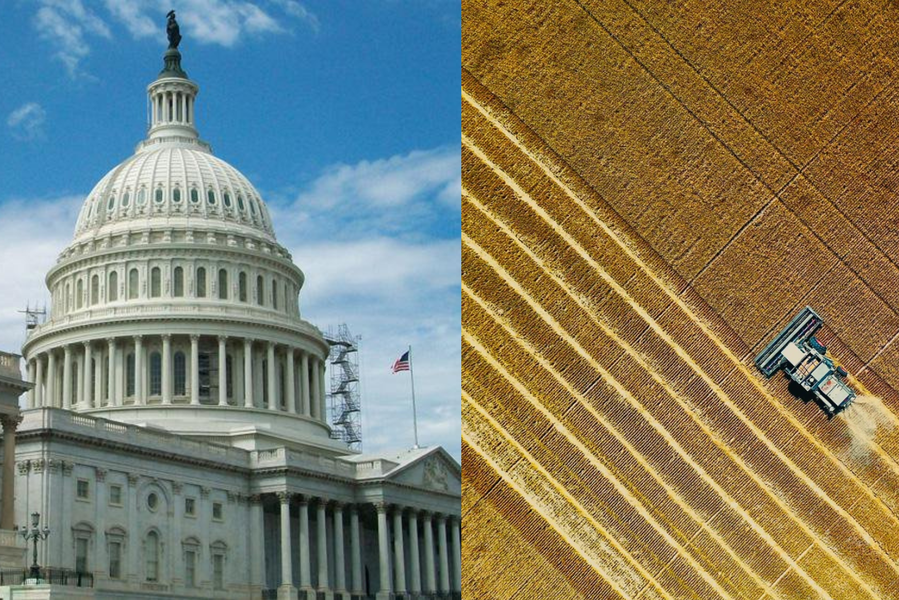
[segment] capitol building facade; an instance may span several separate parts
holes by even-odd
[[[460,596],[460,466],[440,447],[361,455],[331,436],[326,403],[326,362],[330,347],[318,329],[301,317],[299,298],[305,277],[276,237],[270,214],[256,189],[238,170],[215,156],[194,127],[198,86],[182,71],[177,50],[169,50],[160,76],[149,85],[150,128],[132,156],[112,169],[90,192],[77,219],[74,238],[45,278],[53,301],[47,321],[31,330],[22,351],[31,388],[15,434],[15,523],[22,524],[36,511],[52,532],[39,549],[41,565],[92,573],[97,598],[447,598]]]

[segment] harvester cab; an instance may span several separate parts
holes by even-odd
[[[815,397],[830,419],[850,406],[857,394],[845,383],[846,371],[837,365],[826,355],[827,349],[813,336],[824,322],[810,307],[806,307],[775,337],[755,359],[756,366],[768,378],[782,368],[793,382],[806,394]]]

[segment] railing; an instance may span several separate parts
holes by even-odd
[[[55,585],[59,585],[77,587],[94,587],[94,578],[92,573],[80,572],[70,569],[61,569],[48,567],[40,569],[40,582]],[[0,586],[20,585],[24,585],[26,581],[31,578],[30,569],[6,569],[0,571]]]

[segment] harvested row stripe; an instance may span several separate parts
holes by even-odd
[[[880,499],[837,457],[815,437],[809,434],[803,425],[783,405],[776,397],[772,395],[738,357],[725,345],[702,319],[692,311],[676,291],[654,273],[627,243],[592,211],[574,191],[558,177],[548,165],[553,163],[552,159],[532,151],[521,143],[502,121],[463,89],[461,93],[463,99],[480,113],[492,126],[503,134],[510,142],[539,167],[552,182],[561,190],[635,263],[671,300],[733,364],[753,387],[771,403],[781,416],[788,420],[803,436],[846,475],[864,489],[872,501],[882,505]],[[591,266],[598,267],[592,257],[556,223],[550,216],[546,215],[547,222],[578,251]],[[899,463],[872,439],[866,442],[895,472],[899,473]],[[654,319],[636,304],[633,308],[658,334],[667,337]],[[490,161],[473,143],[469,147],[505,179],[513,180]],[[675,351],[687,355],[686,361],[693,362],[680,346],[671,346]]]
[[[599,365],[595,364],[596,369],[605,382],[615,389],[619,396],[632,405],[644,418],[666,441],[671,448],[699,475],[701,479],[715,491],[723,501],[742,517],[749,527],[767,542],[770,547],[818,593],[821,598],[833,598],[784,551],[768,532],[699,465],[661,424],[609,373]],[[544,370],[552,375],[581,406],[586,410],[601,424],[605,421],[587,399],[575,389],[568,382],[542,355],[539,349],[532,346],[515,331],[510,328],[494,311],[463,282],[463,293],[474,301],[486,312],[520,345],[533,356]],[[512,382],[513,378],[477,339],[463,329],[463,339],[477,350],[491,366]],[[785,509],[787,515],[793,514]],[[804,528],[803,524],[799,523],[800,528]]]
[[[685,351],[658,324],[589,254],[577,241],[573,238],[506,173],[463,134],[462,143],[496,173],[519,197],[526,204],[560,235],[641,317],[714,392],[763,443],[800,479],[849,523],[863,539],[883,557],[898,577],[899,567],[883,548],[855,518],[836,502],[812,479],[797,465],[760,429],[743,412]],[[830,457],[843,471],[847,476],[856,481],[861,489],[865,491],[875,505],[881,507],[884,513],[899,527],[899,521],[880,499],[843,464],[801,426],[769,393],[765,392],[766,397],[783,413],[787,413],[792,424],[823,453]],[[878,453],[890,462],[892,466],[899,467],[884,451],[877,446]],[[746,376],[758,385],[756,380],[743,366]],[[691,321],[697,321],[695,315],[690,314]]]
[[[594,518],[519,444],[504,432],[503,428],[463,391],[462,395],[463,405],[472,409],[463,421],[462,438],[499,474],[502,479],[528,502],[619,594],[626,598],[636,598],[650,588],[654,589],[660,597],[673,599]],[[517,453],[511,467],[503,468],[498,460],[485,449],[494,448],[508,450],[512,447]],[[590,528],[584,528],[584,522],[589,523]],[[578,514],[573,518],[572,509]]]
[[[650,524],[661,533],[668,543],[677,550],[677,555],[682,555],[705,580],[715,587],[710,576],[692,557],[690,552],[665,532],[645,508],[618,479],[573,432],[560,421],[514,377],[500,365],[495,363],[483,347],[470,332],[463,331],[463,339],[480,354],[501,377],[510,383],[520,395],[543,415],[552,425],[559,432],[586,457],[615,488]],[[774,595],[773,586],[769,586],[764,580],[754,573],[712,528],[672,489],[661,479],[644,457],[616,432],[605,419],[601,417],[597,420],[618,439],[667,493],[669,497],[681,506],[699,526],[699,530],[706,530],[719,545],[754,581],[757,585]],[[471,296],[471,290],[465,292]]]

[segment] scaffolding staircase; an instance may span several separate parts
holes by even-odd
[[[330,328],[324,336],[330,346],[329,362],[330,382],[330,390],[328,394],[328,401],[332,428],[331,437],[341,440],[354,450],[361,450],[361,418],[359,351],[360,336],[353,336],[346,324],[341,324],[335,329]]]

